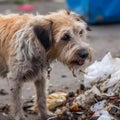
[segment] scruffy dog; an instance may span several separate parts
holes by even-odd
[[[65,10],[60,10],[62,11],[55,12],[44,16],[40,15],[27,15],[29,14],[21,15],[14,14],[3,16],[5,15],[0,15],[0,75],[5,77],[13,82],[11,91],[15,116],[15,120],[24,120],[24,117],[20,98],[21,92],[21,88],[24,82],[31,81],[35,84],[37,98],[36,101],[41,120],[47,120],[46,95],[46,88],[47,70],[51,62],[56,59],[68,66],[70,70],[78,69],[78,68],[83,66],[86,62],[86,61],[91,59],[92,55],[90,46],[85,42],[87,31],[87,25],[80,17],[80,16],[72,12],[69,12]]]

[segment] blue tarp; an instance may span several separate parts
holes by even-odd
[[[83,15],[87,21],[87,22],[91,24],[100,23],[107,23],[120,22],[120,0],[66,0],[68,8],[69,9],[75,12]]]

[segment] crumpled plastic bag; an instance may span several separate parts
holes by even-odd
[[[103,84],[100,89],[103,90],[105,90],[109,88],[113,87],[113,89],[111,89],[111,92],[109,89],[108,93],[115,93],[113,92],[118,91],[120,84],[120,70],[116,72],[112,74],[111,73],[111,78],[109,79],[105,82]],[[114,86],[115,86],[116,87],[114,87]]]
[[[111,120],[110,116],[102,115],[97,119],[100,120]]]
[[[90,110],[94,112],[97,111],[104,109],[106,101],[107,100],[103,100],[103,101],[98,102],[95,104],[91,106]]]
[[[95,112],[93,116],[94,117],[101,116],[99,117],[104,116],[105,116],[109,118],[110,118],[110,116],[108,112],[106,110],[102,109],[103,110],[95,111]]]
[[[96,61],[91,65],[87,68],[86,68],[85,72],[86,74],[84,76],[84,84],[86,88],[90,88],[94,85],[96,84],[103,83],[100,86],[100,90],[103,91],[107,90],[108,88],[108,94],[112,94],[113,92],[118,91],[120,84],[120,58],[113,58],[110,52],[106,54],[101,61]]]
[[[100,117],[96,120],[111,120],[111,116],[109,115],[108,111],[105,110],[105,106],[106,100],[101,100],[103,101],[98,102],[95,104],[91,106],[90,110],[94,112],[93,117]]]

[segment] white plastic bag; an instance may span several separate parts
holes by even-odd
[[[117,80],[118,81],[118,78],[119,77],[120,79],[120,74],[119,76],[118,75],[118,73],[120,73],[120,58],[113,58],[110,52],[108,53],[107,53],[101,61],[96,61],[85,70],[86,74],[84,76],[84,84],[86,88],[91,88],[92,86],[93,85],[101,81],[103,81],[107,79],[108,79],[109,76],[113,74],[114,79],[116,79],[115,83],[114,81],[115,84]],[[110,83],[111,86],[111,82],[107,85],[109,86]],[[115,78],[116,75],[118,76],[117,78]],[[116,74],[114,74],[115,72]]]

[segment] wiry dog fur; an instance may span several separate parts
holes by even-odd
[[[52,13],[44,16],[40,15],[35,16],[26,14],[24,15],[18,15],[14,14],[3,16],[5,15],[0,15],[0,75],[5,77],[9,80],[13,80],[12,90],[11,88],[15,116],[15,120],[23,120],[24,118],[20,98],[21,92],[21,88],[23,83],[30,80],[33,81],[36,89],[37,99],[36,99],[38,110],[41,116],[41,120],[46,120],[47,118],[46,97],[45,90],[46,86],[47,70],[49,65],[52,61],[56,59],[66,65],[71,69],[76,69],[81,66],[85,64],[86,61],[91,59],[91,49],[89,45],[85,42],[87,31],[86,32],[87,26],[86,24],[79,16],[74,13],[63,10],[61,11]]]

